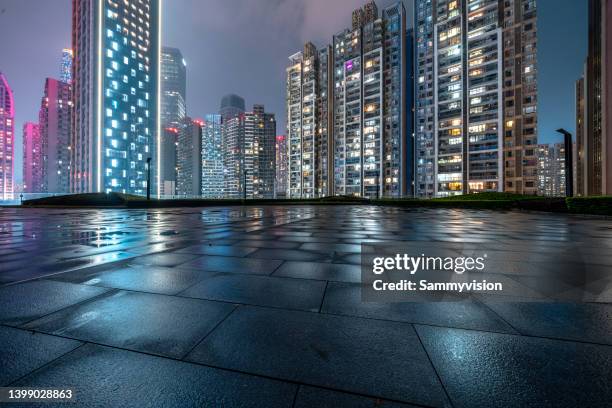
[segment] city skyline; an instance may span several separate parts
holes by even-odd
[[[198,7],[197,2],[187,0],[164,5],[162,44],[182,49],[189,68],[188,114],[195,117],[217,112],[221,96],[232,92],[242,95],[249,104],[264,103],[277,117],[279,134],[285,133],[284,96],[284,81],[287,56],[301,48],[306,40],[312,40],[319,48],[329,43],[329,38],[343,27],[350,25],[350,16],[345,11],[362,5],[363,1],[348,0],[329,6],[317,1],[305,4],[295,1],[279,1],[275,10],[263,7],[269,15],[243,2],[233,5],[212,2],[206,9],[218,10],[218,20],[234,16],[237,25],[242,26],[238,33],[210,17],[189,16],[190,12]],[[573,80],[578,77],[586,55],[586,3],[582,6],[567,0],[567,7],[554,7],[552,0],[540,0],[538,4],[539,114],[539,143],[557,142],[554,128],[562,126],[573,132]],[[58,78],[62,51],[70,42],[70,1],[64,0],[65,7],[50,7],[49,11],[57,25],[37,24],[34,16],[33,26],[41,28],[35,30],[26,30],[12,25],[10,21],[19,21],[19,16],[28,11],[27,2],[8,1],[0,20],[10,24],[0,24],[0,34],[7,30],[25,38],[19,43],[33,50],[27,58],[32,60],[30,70],[17,70],[22,65],[9,59],[1,68],[15,92],[16,106],[15,129],[21,129],[24,123],[36,119],[41,88],[46,76]],[[21,132],[16,132],[16,144],[15,180],[20,183],[22,165]],[[274,39],[277,45],[257,51],[260,56],[253,62],[252,41]],[[247,62],[263,81],[249,81],[250,71],[241,78],[235,76]],[[231,82],[223,78],[218,81],[211,80],[215,75],[200,75],[203,69],[215,73],[227,71],[224,77],[237,77]],[[224,49],[216,64],[210,64],[210,55],[222,45]],[[412,2],[404,1],[408,15],[408,27],[412,26]],[[564,33],[562,27],[573,20],[577,29]],[[5,43],[7,55],[12,55],[19,48]],[[30,31],[48,39],[43,46]],[[256,23],[267,19],[271,21],[264,30]],[[379,8],[389,6],[393,1],[378,1]],[[554,44],[558,41],[568,45],[561,50]],[[247,8],[239,13],[233,13],[235,7]]]

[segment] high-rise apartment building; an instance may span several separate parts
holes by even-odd
[[[0,200],[8,200],[13,199],[14,185],[14,118],[15,112],[13,92],[5,76],[0,71]]]
[[[70,193],[71,153],[72,107],[73,109],[71,84],[47,77],[45,83],[44,95],[42,99],[39,114],[39,123],[43,157],[43,191],[50,193]]]
[[[147,159],[152,159],[151,184],[153,193],[160,193],[159,150],[160,137],[160,83],[159,78],[161,9],[159,0],[127,0],[123,1],[107,0],[73,0],[72,49],[74,53],[73,86],[74,115],[72,152],[73,158],[71,186],[73,192],[121,192],[144,195],[147,190]]]
[[[186,116],[178,133],[177,154],[176,166],[177,176],[177,195],[185,197],[201,196],[202,184],[202,144],[203,136],[202,129],[204,124],[202,120],[194,120]]]
[[[275,116],[271,113],[266,113],[263,105],[254,105],[253,110],[231,118],[224,123],[223,130],[224,191],[227,198],[274,198],[276,123]]]
[[[62,54],[60,70],[60,81],[70,84],[72,83],[72,76],[73,58],[73,54],[72,49],[66,48],[62,50]]]
[[[288,161],[287,139],[285,135],[278,135],[276,138],[276,167],[275,190],[275,198],[287,198],[288,180],[289,170],[288,165],[289,159]]]
[[[23,181],[23,193],[39,193],[44,192],[43,173],[43,160],[42,143],[39,130],[39,124],[28,122],[23,125],[23,169],[22,173]]]
[[[415,179],[416,195],[422,197],[445,196],[487,191],[510,191],[525,194],[535,194],[537,190],[536,180],[537,164],[535,148],[537,144],[537,121],[536,0],[417,0],[415,4],[416,73],[415,158],[417,165]]]
[[[406,194],[406,116],[409,112],[406,107],[406,66],[405,62],[406,14],[402,2],[384,9],[379,17],[374,3],[370,2],[363,8],[363,23],[354,29],[343,30],[333,37],[333,144],[334,172],[333,195],[352,195],[372,198],[385,197],[400,197]]]
[[[407,115],[412,114],[407,106],[407,82],[406,12],[401,2],[384,9],[380,15],[376,3],[372,1],[352,13],[352,26],[333,36],[331,48],[317,49],[308,42],[303,51],[290,57],[290,65],[287,71],[287,132],[289,155],[289,191],[292,198],[304,198],[329,195],[350,195],[374,198],[404,196],[410,183],[407,179]]]
[[[224,198],[223,150],[222,139],[221,114],[210,114],[204,116],[202,127],[201,159],[202,161],[201,192],[203,198]]]
[[[332,63],[331,62],[332,54],[329,46],[318,51],[312,43],[306,43],[303,51],[290,56],[290,65],[287,69],[286,99],[287,103],[287,119],[288,168],[289,198],[310,198],[326,196],[330,194],[329,187],[329,175],[333,174],[330,145],[331,102],[330,98],[331,92]]]
[[[612,30],[607,26],[612,19],[612,0],[589,0],[588,4],[589,26],[588,55],[585,68],[584,79],[585,94],[584,109],[585,130],[581,168],[583,175],[582,195],[607,195],[612,194],[612,126],[609,121],[612,116],[612,73],[610,69],[612,62]]]
[[[566,195],[565,153],[565,147],[564,143],[558,143],[554,144],[541,144],[536,147],[536,153],[538,160],[538,195],[550,197],[561,197]]]
[[[176,48],[163,47],[161,54],[161,111],[160,116],[162,128],[160,150],[161,163],[160,168],[160,191],[162,195],[172,196],[175,192],[176,182],[177,130],[181,127],[186,115],[186,63],[180,50]]]

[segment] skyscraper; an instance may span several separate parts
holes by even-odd
[[[71,185],[73,192],[123,192],[144,195],[147,189],[147,159],[152,158],[152,191],[160,193],[159,150],[160,137],[160,83],[159,79],[161,7],[161,0],[127,0],[123,1],[103,0],[73,0],[73,26],[72,33],[74,58],[73,99],[75,103],[72,147],[73,163]]]
[[[373,198],[405,196],[409,183],[407,179],[407,117],[412,109],[407,108],[406,13],[401,1],[384,9],[380,17],[376,4],[370,0],[363,8],[353,11],[352,26],[334,35],[332,47],[317,51],[311,43],[306,44],[303,51],[291,56],[287,74],[287,132],[289,155],[289,191],[292,198],[304,198],[329,195],[353,195]]]
[[[380,18],[373,2],[369,2],[363,9],[363,24],[358,27],[341,31],[333,37],[334,69],[333,123],[334,195],[354,195],[372,198],[383,197],[400,197],[406,194],[406,116],[409,112],[406,107],[406,68],[405,59],[406,45],[406,12],[401,2],[384,9]]]
[[[175,124],[162,128],[162,136],[160,145],[162,153],[162,158],[160,167],[161,177],[160,195],[171,198],[176,192],[177,151],[178,137],[183,123]]]
[[[13,93],[5,76],[0,71],[0,200],[8,200],[13,199],[14,183],[14,113],[15,115]]]
[[[22,173],[23,179],[23,193],[39,193],[44,192],[43,173],[43,162],[42,143],[39,130],[39,124],[28,122],[23,125],[23,169]]]
[[[274,198],[276,122],[274,114],[266,113],[263,105],[254,105],[253,110],[231,118],[224,123],[223,130],[224,191],[227,198]]]
[[[330,79],[332,75],[331,50],[329,46],[317,51],[313,43],[306,43],[303,51],[290,56],[290,65],[287,69],[287,92],[286,96],[287,110],[287,134],[289,198],[311,198],[329,195],[330,154],[329,143],[329,116],[332,110],[330,104]]]
[[[66,83],[71,84],[72,80],[73,53],[72,49],[66,48],[62,50],[62,54],[60,70],[60,81]]]
[[[276,167],[275,190],[275,198],[287,198],[288,180],[289,171],[288,166],[288,160],[287,139],[285,135],[278,135],[276,138]]]
[[[70,193],[71,147],[71,129],[72,123],[71,116],[73,104],[72,100],[71,87],[68,83],[47,77],[45,84],[45,88],[39,113],[40,136],[42,145],[43,161],[43,191],[50,193]]]
[[[186,63],[180,50],[176,48],[168,47],[163,47],[161,55],[161,88],[162,92],[161,99],[161,120],[163,126],[182,123],[186,115]]]
[[[585,70],[585,134],[583,170],[584,174],[584,184],[583,189],[585,195],[603,195],[612,194],[612,126],[609,121],[612,116],[612,75],[610,68],[612,61],[612,33],[608,26],[609,21],[612,20],[612,0],[589,0],[588,6],[589,24],[588,55]]]
[[[585,179],[586,175],[585,151],[586,145],[586,141],[585,137],[586,133],[585,116],[585,82],[583,77],[575,82],[575,104],[576,126],[573,160],[574,172],[573,171],[574,180],[573,184],[574,188],[574,194],[577,196],[584,196],[588,195],[585,189],[587,182]]]
[[[416,194],[421,197],[445,196],[485,191],[509,191],[527,194],[537,193],[536,176],[537,115],[536,7],[536,0],[417,0],[415,13],[416,59],[416,113],[415,118]]]
[[[177,154],[176,166],[177,170],[177,195],[187,197],[200,196],[202,187],[202,142],[203,138],[202,129],[204,124],[202,120],[194,120],[186,116],[178,133]]]
[[[174,195],[176,184],[176,138],[178,133],[174,131],[181,127],[186,115],[186,63],[180,50],[176,48],[163,47],[161,55],[161,110],[162,140],[160,146],[160,155],[161,159],[160,172],[161,186],[160,184],[161,195]]]
[[[224,186],[223,169],[223,150],[222,141],[221,118],[221,114],[210,114],[204,116],[202,128],[202,138],[201,161],[202,159],[201,193],[204,198],[224,198],[223,190]]]
[[[258,198],[266,198],[270,199],[274,198],[274,185],[276,173],[275,157],[276,155],[275,147],[276,143],[276,122],[275,115],[271,113],[266,113],[263,105],[254,105],[253,111],[245,114],[245,165],[247,185],[247,197]]]
[[[561,197],[566,195],[565,154],[565,148],[564,143],[557,143],[555,144],[541,144],[536,147],[536,153],[538,160],[538,195],[550,197]]]
[[[223,97],[220,106],[220,110],[219,112],[222,117],[222,121],[228,120],[234,117],[236,117],[245,112],[245,102],[243,98],[237,95],[233,94],[228,94]]]

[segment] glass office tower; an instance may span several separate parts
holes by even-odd
[[[172,196],[176,189],[176,172],[177,140],[178,130],[182,125],[186,115],[186,63],[180,50],[176,48],[162,47],[161,58],[161,111],[160,115],[162,131],[161,135],[160,152],[161,163],[160,168],[160,187],[161,195]]]
[[[74,69],[73,84],[74,116],[72,152],[73,160],[71,187],[73,192],[120,192],[144,195],[147,190],[147,160],[151,159],[151,192],[159,194],[160,131],[160,89],[159,72],[160,58],[161,0],[73,0],[73,36]]]

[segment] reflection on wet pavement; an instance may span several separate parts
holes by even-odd
[[[374,404],[436,406],[605,406],[612,398],[612,220],[551,214],[442,209],[414,210],[369,206],[264,206],[168,210],[87,209],[79,210],[6,208],[0,211],[0,343],[7,346],[0,349],[0,386],[73,386],[80,390],[80,406],[95,406],[103,399],[108,405],[144,406],[151,393],[157,395],[159,405],[204,406],[216,405],[365,407]],[[361,243],[401,244],[409,252],[435,255],[488,253],[487,273],[496,275],[521,296],[479,295],[453,302],[363,303],[359,294]],[[590,278],[587,292],[578,295],[561,280],[556,288],[542,288],[541,274],[567,276],[579,271]],[[564,302],[550,301],[562,294]]]

